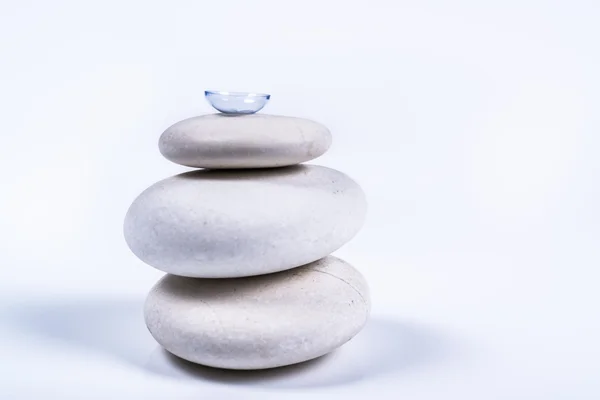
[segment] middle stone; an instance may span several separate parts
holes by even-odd
[[[300,165],[285,168],[258,170],[200,170],[177,175],[154,184],[139,195],[129,209],[125,218],[124,233],[127,244],[136,256],[146,263],[160,270],[179,276],[211,278],[240,277],[265,274],[289,269],[315,261],[328,255],[350,240],[362,226],[366,211],[366,201],[362,189],[346,175],[333,169],[312,165]]]

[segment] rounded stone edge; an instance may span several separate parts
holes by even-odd
[[[258,162],[253,165],[243,165],[242,163],[234,165],[221,165],[218,161],[198,163],[191,163],[181,159],[184,157],[173,155],[166,143],[168,136],[172,134],[172,130],[180,124],[204,117],[221,116],[222,114],[215,113],[189,117],[174,123],[165,129],[158,138],[157,143],[160,154],[167,160],[175,164],[190,168],[213,169],[258,169],[277,168],[291,166],[300,164],[315,160],[325,154],[331,147],[333,141],[333,137],[330,130],[324,125],[312,119],[306,118],[294,117],[282,115],[260,114],[260,116],[268,116],[297,119],[316,125],[321,130],[324,137],[324,142],[311,157],[299,157],[299,161],[277,163],[272,161]],[[244,118],[252,115],[240,115],[238,116],[225,116],[228,118]]]
[[[166,177],[154,183],[145,189],[136,196],[128,208],[123,219],[122,230],[122,234],[128,248],[133,255],[142,262],[156,270],[172,275],[196,279],[233,279],[251,277],[282,272],[308,265],[331,256],[331,254],[337,251],[355,238],[360,233],[364,226],[369,213],[369,204],[367,196],[362,187],[355,179],[343,172],[333,168],[315,164],[304,164],[299,168],[306,167],[317,167],[333,171],[344,176],[344,178],[353,183],[354,187],[359,190],[362,206],[362,216],[355,231],[347,240],[331,250],[330,254],[315,260],[308,261],[304,264],[294,265],[286,268],[280,269],[253,272],[242,275],[234,274],[207,274],[202,272],[186,272],[170,270],[157,265],[146,257],[139,255],[130,241],[130,236],[127,232],[130,218],[130,213],[139,198],[148,192],[174,178],[185,176],[191,174],[198,173],[198,171],[189,171]],[[263,169],[257,169],[256,174],[268,173],[268,168]],[[218,173],[230,173],[227,171],[223,170]],[[296,166],[290,166],[289,168],[297,168]]]
[[[190,357],[176,353],[166,347],[155,335],[149,323],[148,315],[155,312],[150,303],[150,298],[153,293],[160,290],[162,283],[171,276],[180,279],[196,279],[211,280],[211,278],[191,278],[168,274],[164,275],[151,288],[144,302],[143,311],[144,322],[150,334],[164,350],[177,357],[192,363],[208,367],[214,368],[245,371],[270,369],[290,366],[310,361],[324,356],[340,348],[353,339],[362,331],[368,322],[371,314],[372,305],[369,286],[365,278],[361,272],[351,264],[337,257],[330,255],[316,261],[296,268],[265,275],[285,274],[300,268],[306,268],[311,271],[325,273],[333,278],[343,282],[357,293],[364,302],[366,309],[362,323],[351,333],[349,339],[339,344],[328,349],[324,352],[290,363],[274,363],[269,365],[261,366],[235,367],[226,363],[208,363],[199,361]],[[338,262],[338,267],[343,266],[348,267],[352,270],[354,279],[351,282],[340,277],[337,274],[323,271],[322,264],[328,261]],[[210,305],[203,301],[208,310],[210,310]],[[215,324],[219,325],[218,319],[215,319]],[[244,278],[232,278],[235,279],[246,279]]]

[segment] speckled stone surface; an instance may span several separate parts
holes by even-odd
[[[330,168],[312,165],[299,165],[285,168],[254,170],[200,170],[177,175],[159,182],[146,189],[131,205],[125,217],[124,233],[127,244],[136,256],[149,265],[166,272],[181,276],[213,278],[242,277],[276,272],[306,264],[329,255],[351,239],[363,225],[366,211],[366,201],[362,189],[345,174]]]
[[[262,369],[294,364],[321,356],[344,344],[359,332],[365,324],[370,310],[368,287],[362,275],[349,264],[332,255],[313,263],[279,273],[239,279],[194,279],[167,275],[156,284],[147,297],[144,313],[148,329],[161,346],[175,355],[192,362],[214,367],[233,369]]]
[[[331,144],[331,135],[327,128],[316,122],[306,119],[291,117],[260,114],[244,115],[210,114],[191,118],[178,122],[167,129],[159,138],[159,148],[164,157],[171,161],[185,166],[216,169],[251,168],[261,168],[287,166],[309,161],[325,153]]]

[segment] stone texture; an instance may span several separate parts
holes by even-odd
[[[230,279],[194,279],[167,275],[154,286],[146,301],[144,313],[148,329],[161,346],[173,354],[189,361],[209,366],[230,369],[262,369],[294,364],[324,355],[348,341],[362,329],[368,317],[370,306],[367,284],[359,272],[342,260],[330,256],[308,265],[278,273],[246,278]]]
[[[307,119],[262,114],[242,115],[211,114],[191,118],[178,122],[167,129],[159,139],[159,151],[170,161],[183,165],[192,167],[218,169],[279,167],[293,165],[311,160],[325,153],[331,144],[331,134],[323,125]]]
[[[352,238],[362,226],[366,211],[366,200],[360,187],[345,174],[329,168],[312,165],[299,165],[285,168],[254,170],[200,170],[177,175],[159,182],[146,189],[131,205],[125,218],[124,233],[127,243],[134,254],[146,263],[160,270],[180,276],[214,278],[251,276],[285,270],[315,261],[335,251]]]

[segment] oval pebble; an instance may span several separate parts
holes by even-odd
[[[366,200],[362,190],[351,178],[336,170],[316,165],[299,165],[285,168],[256,170],[199,170],[177,175],[154,184],[139,195],[130,207],[125,218],[124,233],[127,244],[135,255],[146,263],[160,270],[180,276],[209,278],[242,277],[282,271],[312,262],[332,253],[351,239],[363,225],[366,211]]]
[[[217,169],[258,168],[289,166],[311,160],[325,153],[331,145],[331,135],[328,129],[319,123],[307,119],[282,116],[259,114],[245,115],[209,114],[183,120],[169,127],[159,138],[159,149],[164,157],[175,163],[191,167]]]
[[[349,264],[332,255],[310,264],[283,272],[247,278],[229,279],[193,279],[167,275],[156,284],[147,297],[144,310],[146,325],[156,341],[168,351],[183,359],[208,366],[229,369],[264,369],[294,364],[315,358],[330,352],[348,341],[359,332],[366,323],[370,310],[368,287],[362,275]]]

